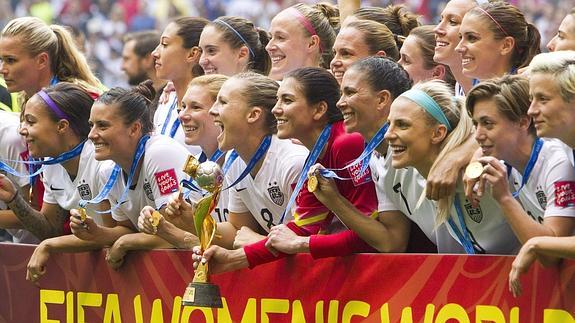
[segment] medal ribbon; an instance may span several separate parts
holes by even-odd
[[[327,143],[329,139],[331,132],[332,124],[328,124],[324,128],[306,159],[306,160],[302,169],[296,185],[291,195],[287,205],[280,219],[279,224],[283,223],[286,215],[292,205],[295,201],[299,193],[302,188],[304,183],[307,178],[307,174],[312,165],[316,162],[321,152]]]
[[[127,181],[124,190],[122,194],[115,205],[111,209],[104,211],[95,211],[98,213],[102,214],[111,212],[115,210],[125,201],[128,194],[129,189],[132,184],[133,178],[140,160],[143,156],[145,151],[145,146],[151,136],[145,135],[140,138],[137,146],[131,166]],[[106,198],[113,185],[116,181],[120,172],[121,168],[116,164],[102,191],[101,191],[96,198],[90,201],[86,202],[94,204],[100,202],[91,202],[100,197],[100,201]],[[116,174],[115,172],[118,167],[118,171]]]
[[[271,143],[272,138],[271,135],[267,135],[262,141],[259,146],[257,150],[250,160],[245,169],[240,175],[233,183],[222,190],[226,190],[231,188],[234,186],[246,177],[260,160],[265,154],[269,148]],[[236,159],[238,155],[235,149],[230,156],[231,162],[226,161],[223,169],[224,173],[231,167],[232,163]]]
[[[463,233],[463,235],[451,217],[449,217],[448,222],[450,226],[457,236],[460,243],[464,248],[467,254],[474,254],[476,253],[469,235],[464,219],[462,210],[460,205],[460,201],[458,196],[456,192],[455,196],[454,205]]]
[[[38,170],[30,174],[22,174],[15,170],[4,162],[5,161],[24,164],[33,165],[52,165],[59,164],[63,163],[80,155],[84,146],[85,140],[71,150],[63,153],[55,158],[50,158],[43,160],[32,160],[28,161],[14,160],[8,160],[0,161],[0,169],[12,175],[19,177],[23,177],[25,178],[35,176],[44,171],[44,167],[42,167]],[[28,167],[32,170],[34,168]]]
[[[360,170],[359,176],[363,175],[369,165],[370,160],[373,152],[383,141],[386,133],[389,127],[389,123],[385,123],[376,133],[372,138],[367,144],[360,156],[355,159],[352,163],[343,168],[339,169],[320,169],[320,175],[326,178],[336,178],[342,180],[349,180],[349,178],[343,178],[337,175],[334,171],[344,170],[354,166],[360,163],[362,166]]]
[[[176,106],[178,100],[176,96],[174,101],[171,105],[169,109],[164,123],[162,127],[161,134],[165,135],[167,128],[167,126],[171,118],[172,113]],[[172,138],[174,138],[180,124],[180,120],[176,116],[176,119],[172,125],[169,136]]]
[[[535,164],[541,151],[544,141],[540,138],[536,138],[535,142],[534,142],[529,160],[522,178],[521,186],[517,191],[512,194],[515,199],[519,194],[521,190],[527,182],[533,170]],[[508,171],[510,174],[510,168],[508,165]]]

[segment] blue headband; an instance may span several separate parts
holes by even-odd
[[[453,130],[447,118],[441,108],[433,98],[423,91],[415,89],[412,89],[407,91],[400,95],[400,97],[405,97],[409,99],[417,104],[421,107],[436,120],[447,127],[448,131]]]
[[[255,58],[255,54],[254,53],[250,47],[248,43],[241,34],[237,31],[230,25],[224,21],[220,19],[217,19],[212,22],[221,24],[225,26],[235,33],[237,36],[244,44],[248,49],[251,55],[251,56]]]

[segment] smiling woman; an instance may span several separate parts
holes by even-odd
[[[200,37],[199,45],[202,50],[202,54],[199,62],[206,74],[220,74],[231,76],[241,72],[252,71],[265,75],[269,73],[271,66],[271,60],[265,48],[269,40],[267,32],[259,28],[256,28],[252,22],[244,18],[228,16],[224,16],[216,19],[205,27]]]
[[[522,12],[514,6],[505,2],[496,2],[483,4],[474,8],[466,14],[462,21],[460,29],[461,40],[455,50],[461,54],[463,74],[468,77],[483,80],[509,74],[513,74],[520,68],[526,67],[534,56],[540,52],[540,43],[541,37],[539,32],[535,26],[527,22]]]
[[[398,43],[396,42],[396,38],[386,26],[377,22],[368,20],[356,20],[348,23],[341,29],[337,36],[333,47],[335,54],[330,64],[331,70],[339,83],[341,83],[344,73],[351,64],[360,59],[370,56],[378,56],[387,57],[395,61],[399,59]]]
[[[112,206],[110,212],[113,219],[119,223],[115,228],[109,229],[91,223],[87,226],[82,226],[79,220],[73,218],[74,234],[83,239],[102,245],[111,245],[107,259],[111,267],[118,268],[127,250],[148,249],[159,247],[171,247],[171,245],[161,238],[141,233],[134,233],[140,212],[146,205],[158,210],[163,214],[171,193],[178,190],[180,181],[188,176],[181,170],[188,155],[187,150],[170,137],[153,134],[153,124],[151,120],[150,103],[155,94],[151,81],[149,79],[132,90],[114,88],[104,93],[94,104],[90,117],[92,128],[88,137],[95,144],[95,160],[111,160],[115,164],[107,164],[100,173],[102,183],[108,182],[110,178],[116,178],[109,190],[107,198]]]
[[[289,248],[279,250],[286,253],[311,252],[316,257],[322,246],[312,249],[316,237],[321,233],[335,233],[344,230],[343,226],[335,217],[334,213],[314,197],[305,184],[308,169],[316,162],[328,168],[333,169],[338,179],[335,190],[356,207],[365,215],[370,215],[376,207],[375,189],[369,171],[361,173],[358,167],[346,167],[363,152],[363,138],[357,133],[349,134],[345,132],[341,113],[336,105],[340,87],[334,77],[324,69],[315,67],[307,67],[294,70],[285,75],[277,93],[277,102],[271,111],[277,120],[277,137],[281,139],[295,138],[311,151],[302,171],[303,159],[298,160],[298,171],[290,175],[288,183],[297,183],[293,192],[281,199],[284,205],[273,217],[273,222],[267,226],[268,238],[255,243],[237,243],[241,234],[236,237],[236,246],[244,246],[244,248],[230,251],[214,246],[208,254],[216,248],[220,254],[239,258],[242,264],[237,268],[235,263],[227,263],[228,270],[247,266],[251,267],[278,259],[279,255],[275,255],[268,249],[278,236],[287,235],[291,244]],[[275,161],[276,165],[272,165],[272,156],[267,156],[257,176],[267,168],[282,169],[281,161]],[[220,92],[219,99],[226,95],[226,83]],[[253,188],[249,187],[245,195],[254,198],[254,194],[248,191]],[[293,221],[281,226],[282,220],[288,220],[293,218]],[[363,250],[372,251],[370,247],[362,244]],[[295,200],[296,206],[294,211],[290,208]],[[284,159],[288,154],[276,154]],[[241,155],[240,147],[235,147]],[[229,129],[226,123],[223,130]],[[230,212],[234,211],[231,203]]]
[[[531,118],[527,114],[530,105],[528,80],[520,76],[507,76],[482,83],[473,88],[467,98],[467,105],[476,125],[476,139],[481,147],[483,157],[478,160],[485,166],[482,177],[491,187],[491,194],[500,206],[518,238],[523,243],[534,236],[564,236],[571,235],[575,226],[575,201],[569,193],[575,185],[575,171],[567,154],[564,145],[556,141],[544,140],[537,137]],[[505,160],[506,167],[500,163],[500,159]]]
[[[396,169],[412,167],[425,178],[442,160],[444,156],[467,140],[473,130],[472,122],[461,100],[455,99],[446,84],[441,81],[434,80],[416,84],[413,88],[399,96],[392,104],[389,116],[389,129],[385,137],[388,141],[391,149],[391,166]],[[456,192],[439,200],[437,204],[437,210],[434,220],[436,229],[444,224],[452,237],[458,241],[468,254],[481,253],[501,253],[508,254],[516,252],[518,242],[495,201],[489,196],[483,196],[478,207],[466,200],[461,185],[458,185]],[[425,192],[421,188],[421,183],[411,187],[411,192],[421,193],[418,206],[424,203]]]
[[[63,234],[63,224],[67,218],[67,211],[77,206],[81,197],[78,188],[83,185],[90,195],[98,192],[99,186],[96,179],[100,164],[94,160],[94,146],[90,143],[85,143],[89,128],[86,111],[90,111],[93,101],[86,91],[78,86],[68,83],[63,83],[41,91],[29,99],[22,117],[20,132],[28,145],[30,155],[35,158],[49,157],[57,159],[54,165],[44,166],[44,181],[46,189],[43,206],[40,212],[36,211],[14,190],[14,186],[4,175],[0,175],[1,179],[0,198],[8,204],[21,221],[24,227],[40,239],[44,239]]]
[[[336,35],[336,30],[339,26],[339,11],[332,5],[323,3],[312,6],[300,3],[278,13],[271,21],[270,30],[271,38],[266,47],[272,61],[269,77],[275,80],[282,80],[284,75],[288,72],[301,67],[320,67],[329,68],[329,64],[333,56],[332,48]]]

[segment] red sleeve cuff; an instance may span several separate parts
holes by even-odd
[[[280,252],[277,257],[273,254],[265,247],[265,243],[269,240],[267,238],[261,241],[245,246],[244,249],[249,266],[247,266],[251,269],[259,265],[277,260],[286,256],[286,254]]]
[[[344,256],[356,253],[377,253],[378,251],[362,240],[354,231],[348,230],[339,233],[328,235],[315,235],[311,236],[309,246],[311,255],[315,259],[329,257]]]

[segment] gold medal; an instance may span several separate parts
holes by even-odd
[[[484,168],[484,167],[480,162],[476,161],[475,162],[471,162],[466,168],[465,170],[465,174],[468,178],[473,179],[479,178],[483,172]]]
[[[155,211],[151,214],[151,218],[152,226],[157,227],[159,224],[160,220],[162,217],[161,213],[157,211]]]
[[[314,192],[317,188],[318,184],[318,180],[316,176],[314,175],[309,175],[308,178],[307,187],[309,192]]]
[[[87,216],[87,214],[85,208],[79,208],[78,210],[80,214],[80,219],[83,223],[86,220]]]

